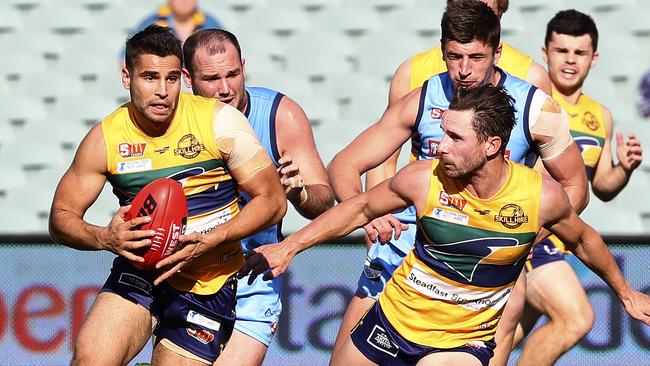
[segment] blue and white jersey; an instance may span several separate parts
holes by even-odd
[[[425,81],[422,87],[418,113],[411,141],[411,160],[418,160],[438,158],[440,154],[437,149],[443,135],[440,125],[442,116],[449,107],[453,92],[453,86],[450,74],[446,72],[434,76]],[[505,156],[511,160],[531,167],[535,164],[538,155],[530,133],[531,123],[535,122],[540,112],[542,106],[548,96],[533,85],[511,75],[496,67],[496,71],[500,74],[499,86],[503,86],[515,102],[517,123],[511,132],[511,136],[506,148]],[[415,208],[411,206],[394,214],[400,221],[409,225],[409,229],[401,234],[399,240],[391,240],[391,246],[403,252],[403,257],[409,252],[415,240],[415,231],[416,213]]]
[[[281,99],[284,95],[276,91],[261,87],[246,87],[248,102],[248,107],[244,114],[248,119],[258,139],[277,168],[279,164],[280,155],[277,146],[276,131],[275,126],[277,110]],[[244,253],[248,252],[259,246],[270,243],[280,242],[283,238],[281,232],[281,222],[242,240],[241,241]],[[252,199],[245,193],[241,191],[241,207]]]

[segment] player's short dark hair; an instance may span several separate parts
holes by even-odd
[[[135,34],[127,40],[126,44],[125,59],[125,64],[128,70],[133,70],[137,57],[143,54],[152,54],[160,57],[175,56],[182,62],[183,58],[182,52],[181,43],[173,34],[170,27],[164,27],[153,24]]]
[[[502,142],[500,153],[504,153],[512,131],[516,123],[514,100],[503,87],[496,87],[489,84],[474,88],[458,88],[454,93],[449,108],[450,110],[463,111],[471,110],[475,114],[472,122],[472,126],[475,131],[480,142],[485,142],[490,136],[499,136]]]
[[[577,37],[587,34],[591,37],[592,48],[594,52],[597,50],[598,40],[598,31],[594,20],[588,15],[573,9],[560,11],[548,22],[545,37],[545,45],[548,46],[552,36],[552,33],[562,34]]]
[[[495,53],[500,43],[500,33],[501,29],[499,19],[489,6],[481,1],[471,0],[457,0],[448,4],[441,21],[441,42],[444,47],[449,41],[455,41],[461,43],[469,43],[475,40],[491,45]]]
[[[497,9],[499,13],[499,14],[503,14],[508,10],[509,6],[509,0],[497,0],[496,3]],[[447,0],[447,4],[449,4],[454,1],[457,1],[455,0]],[[481,0],[476,0],[479,1]]]
[[[187,38],[183,46],[183,52],[185,63],[184,65],[190,74],[193,74],[193,60],[197,49],[205,48],[209,55],[213,55],[217,53],[221,53],[225,52],[225,44],[228,43],[232,44],[236,49],[241,61],[241,49],[238,40],[234,34],[225,30],[219,29],[203,29],[194,33]]]

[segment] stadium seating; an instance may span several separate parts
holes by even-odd
[[[120,82],[119,57],[124,41],[134,26],[164,0],[148,1],[107,0],[5,0],[0,5],[0,46],[5,51],[0,59],[0,95],[4,99],[0,114],[0,160],[5,174],[0,182],[0,204],[20,207],[20,213],[7,214],[5,209],[0,233],[45,231],[43,216],[47,214],[54,185],[69,163],[75,149],[87,129],[129,97]],[[202,7],[213,14],[240,38],[249,84],[275,88],[299,102],[311,119],[318,148],[326,163],[361,131],[380,116],[386,106],[390,78],[398,65],[410,55],[437,45],[440,34],[440,16],[444,9],[445,1],[409,0],[285,0],[278,2],[267,0],[221,0],[200,2]],[[600,60],[587,81],[584,92],[609,106],[619,130],[637,133],[644,144],[650,147],[650,122],[640,120],[634,101],[639,76],[650,66],[650,25],[647,21],[650,2],[638,0],[515,0],[502,20],[504,40],[543,63],[540,53],[546,22],[558,10],[571,7],[593,14],[600,29]],[[650,233],[650,212],[637,197],[650,184],[650,159],[646,159],[625,190],[613,202],[603,203],[594,197],[585,217],[600,230],[609,233]],[[117,208],[117,201],[106,188],[87,216],[99,224],[107,222]],[[296,229],[306,222],[293,211],[285,221],[285,231]]]

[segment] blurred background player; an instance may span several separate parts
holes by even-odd
[[[134,29],[132,33],[135,33],[143,29],[152,24],[171,28],[172,32],[182,43],[194,32],[203,29],[208,29],[212,28],[221,29],[223,28],[222,24],[213,16],[198,8],[198,0],[167,0],[166,4],[158,7],[156,11],[144,18]],[[124,58],[124,49],[122,49],[120,56],[122,62]]]
[[[274,276],[282,271],[294,255],[317,243],[344,235],[386,212],[412,205],[418,210],[418,231],[413,248],[387,284],[379,299],[358,323],[340,350],[332,355],[331,365],[487,365],[492,354],[496,329],[504,307],[539,231],[543,226],[572,244],[570,248],[612,288],[631,316],[650,325],[650,297],[629,287],[608,248],[598,234],[577,216],[561,186],[549,177],[505,158],[506,147],[516,121],[514,102],[502,88],[484,85],[475,88],[455,90],[447,113],[442,118],[443,136],[438,146],[441,158],[416,161],[401,170],[391,179],[338,205],[280,243],[261,247],[248,257],[241,272],[254,276],[268,270],[267,248],[286,247],[289,255],[281,268],[272,268]],[[451,197],[448,202],[439,197]]]
[[[164,26],[171,27],[173,33],[182,43],[194,32],[203,29],[215,28],[219,29],[223,28],[222,24],[213,16],[198,8],[198,0],[168,0],[166,4],[161,6],[153,13],[145,18],[140,24],[135,27],[136,32],[146,27],[151,24],[156,24],[160,26]]]
[[[636,100],[638,110],[642,117],[646,119],[650,119],[650,69],[644,73],[640,79],[638,89],[638,94]]]
[[[576,10],[565,10],[557,13],[548,23],[543,51],[543,57],[547,64],[553,87],[553,97],[568,113],[570,130],[581,151],[588,177],[592,184],[593,193],[603,201],[610,201],[626,186],[632,173],[642,161],[642,147],[634,134],[629,134],[626,142],[621,132],[616,132],[616,153],[619,163],[613,163],[611,140],[613,135],[612,115],[607,108],[582,93],[583,84],[591,69],[596,65],[598,58],[598,33],[596,25],[591,17]],[[527,337],[518,365],[552,365],[590,331],[594,320],[594,314],[586,294],[570,264],[563,260],[564,245],[553,236],[535,245],[532,258],[527,264],[527,287],[526,294],[528,305],[521,323],[523,328],[518,330],[515,343],[530,332],[541,315],[548,315],[549,321]]]
[[[248,119],[262,145],[278,170],[288,200],[301,215],[309,219],[314,218],[333,206],[334,200],[325,169],[316,149],[310,123],[304,111],[296,102],[279,92],[265,88],[245,86],[245,60],[241,58],[240,44],[233,34],[222,30],[210,29],[196,32],[184,44],[185,67],[184,78],[187,87],[191,87],[194,93],[205,97],[216,98],[240,110]],[[260,276],[251,286],[246,278],[239,280],[237,295],[237,318],[233,335],[216,364],[221,365],[260,365],[271,341],[282,309],[281,301],[282,277],[264,282]],[[241,241],[245,254],[262,244],[280,241],[283,237],[281,231],[281,224],[277,224]],[[250,197],[242,196],[241,204],[245,204]]]
[[[50,233],[54,240],[80,250],[108,250],[117,254],[110,275],[84,321],[74,348],[73,365],[111,365],[126,364],[138,354],[153,332],[156,337],[152,358],[153,365],[200,365],[213,363],[233,331],[236,281],[233,275],[244,262],[239,240],[279,221],[286,211],[286,202],[274,168],[243,115],[233,107],[217,101],[180,93],[182,58],[181,45],[168,28],[152,25],[127,40],[125,66],[122,72],[122,84],[130,91],[131,102],[122,106],[91,129],[80,145],[74,160],[57,187],[50,215]],[[181,184],[188,199],[188,221],[186,234],[179,237],[180,249],[156,265],[157,271],[140,271],[130,263],[143,261],[135,252],[150,245],[154,230],[137,230],[137,226],[149,221],[149,216],[125,221],[130,202],[144,185],[159,177],[175,179]],[[84,214],[97,198],[108,179],[122,206],[106,227],[91,225],[83,220]],[[238,189],[248,193],[253,199],[240,211]]]

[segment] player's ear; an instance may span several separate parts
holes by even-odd
[[[590,64],[590,68],[594,68],[598,62],[599,58],[599,54],[596,50],[593,54],[592,59]]]
[[[246,59],[242,58],[241,61],[242,74],[245,80],[246,76],[246,67],[245,65]]]
[[[494,65],[497,65],[501,56],[502,52],[502,45],[503,44],[499,43],[494,53]]]
[[[541,54],[544,61],[548,66],[547,46],[542,46],[541,49]]]
[[[490,158],[498,154],[500,150],[502,145],[502,141],[500,137],[496,136],[489,136],[485,142],[486,155],[489,159]]]
[[[123,66],[121,72],[121,78],[123,86],[126,90],[129,90],[130,88],[130,84],[131,80],[130,79],[130,75],[129,71],[126,66]]]
[[[184,85],[188,88],[192,89],[192,84],[191,77],[189,72],[186,68],[182,68],[182,72]]]
[[[446,49],[445,44],[443,40],[444,39],[440,39],[441,48],[442,60],[445,61],[446,57]]]

